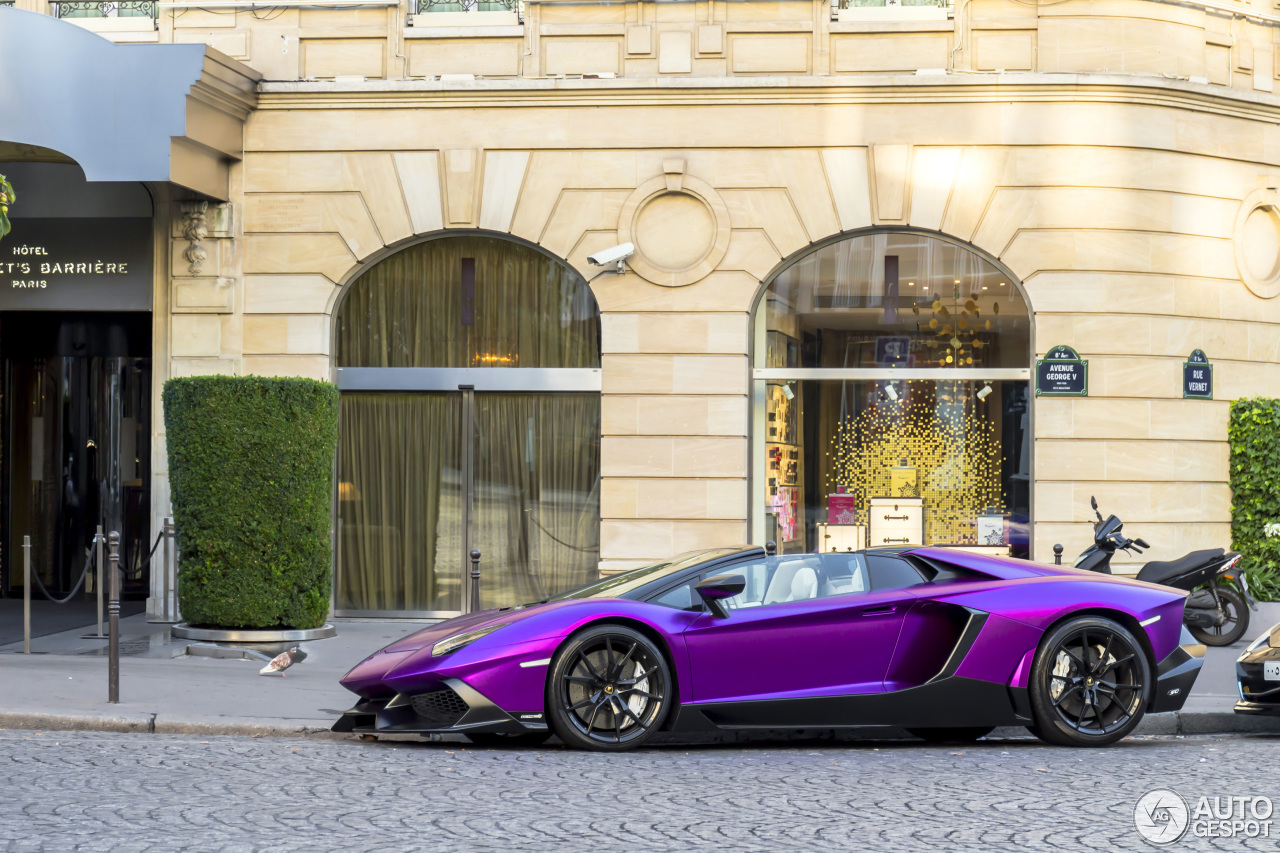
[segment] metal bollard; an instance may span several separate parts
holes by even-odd
[[[176,579],[176,559],[171,563],[170,556],[170,547],[174,539],[174,526],[172,517],[165,517],[163,524],[163,536],[161,546],[164,550],[163,570],[164,574],[163,588],[164,597],[163,616],[165,622],[176,622],[176,601],[172,600],[176,591],[171,592],[171,585]]]
[[[24,619],[24,654],[30,654],[30,608],[31,596],[30,535],[24,535],[22,548],[24,553],[24,581],[23,585],[24,591],[23,595],[24,599],[23,607]]]
[[[1064,548],[1062,544],[1056,544],[1053,546],[1054,560],[1055,565],[1061,565]]]
[[[119,703],[119,615],[120,609],[118,567],[120,534],[113,530],[109,535],[109,565],[108,569],[110,589],[108,610],[109,614],[109,703]]]
[[[479,549],[473,549],[470,553],[471,565],[471,571],[470,612],[474,613],[480,611],[480,570],[479,566],[481,557],[481,553]]]
[[[105,635],[103,630],[104,618],[104,588],[105,572],[103,546],[105,537],[102,525],[98,524],[94,540],[94,546],[96,553],[96,583],[97,605],[97,637],[102,639]]]

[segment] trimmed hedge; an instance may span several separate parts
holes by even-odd
[[[1228,433],[1230,448],[1230,486],[1232,490],[1232,548],[1243,555],[1242,566],[1248,573],[1250,588],[1258,599],[1264,601],[1280,601],[1280,537],[1267,537],[1265,526],[1280,521],[1280,400],[1265,398],[1249,398],[1235,401],[1231,406]]]
[[[242,629],[307,628],[322,626],[330,604],[333,467],[338,435],[338,391],[332,384],[296,378],[203,376],[167,380],[163,394],[171,492],[179,554],[179,605],[188,624]]]

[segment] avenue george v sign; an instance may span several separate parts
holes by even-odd
[[[1043,359],[1038,359],[1036,363],[1036,387],[1035,392],[1037,396],[1088,396],[1087,370],[1088,366],[1087,360],[1082,360],[1073,348],[1063,345],[1050,348]]]
[[[0,310],[147,310],[151,309],[153,241],[152,220],[144,218],[13,218],[12,231],[0,245]]]
[[[1213,399],[1213,368],[1203,350],[1195,349],[1183,366],[1183,397],[1189,399]]]

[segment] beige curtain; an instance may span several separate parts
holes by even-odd
[[[461,472],[461,396],[457,394],[378,394],[344,394],[341,399],[338,479],[339,537],[336,603],[337,609],[370,610],[460,610],[463,488]]]
[[[596,578],[599,555],[599,469],[600,397],[594,394],[476,394],[476,459],[474,511],[474,543],[482,552],[481,604],[485,607],[507,606],[536,600]]]
[[[532,248],[507,240],[484,237],[454,237],[425,242],[408,248],[376,264],[356,281],[339,311],[336,345],[337,365],[351,367],[599,367],[599,314],[586,280],[570,268],[556,262]],[[466,284],[464,272],[474,264],[474,285]]]

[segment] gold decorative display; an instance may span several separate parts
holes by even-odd
[[[932,315],[925,326],[933,338],[923,341],[929,349],[927,359],[941,367],[970,367],[982,364],[982,350],[991,345],[983,333],[991,333],[993,326],[991,319],[982,319],[979,303],[979,294],[976,290],[965,297],[961,291],[961,284],[957,281],[954,286],[949,308],[939,295],[930,304]],[[997,317],[1001,311],[998,300],[991,308]],[[921,315],[919,303],[912,303],[914,315]]]
[[[1001,451],[997,432],[986,403],[977,400],[972,382],[938,382],[921,380],[895,383],[907,391],[898,391],[896,400],[885,394],[857,416],[844,419],[837,428],[828,485],[845,484],[857,495],[858,507],[867,507],[871,497],[901,496],[897,492],[912,485],[909,469],[918,472],[918,495],[924,499],[926,544],[976,544],[976,518],[989,512],[1003,512],[1000,477]]]

